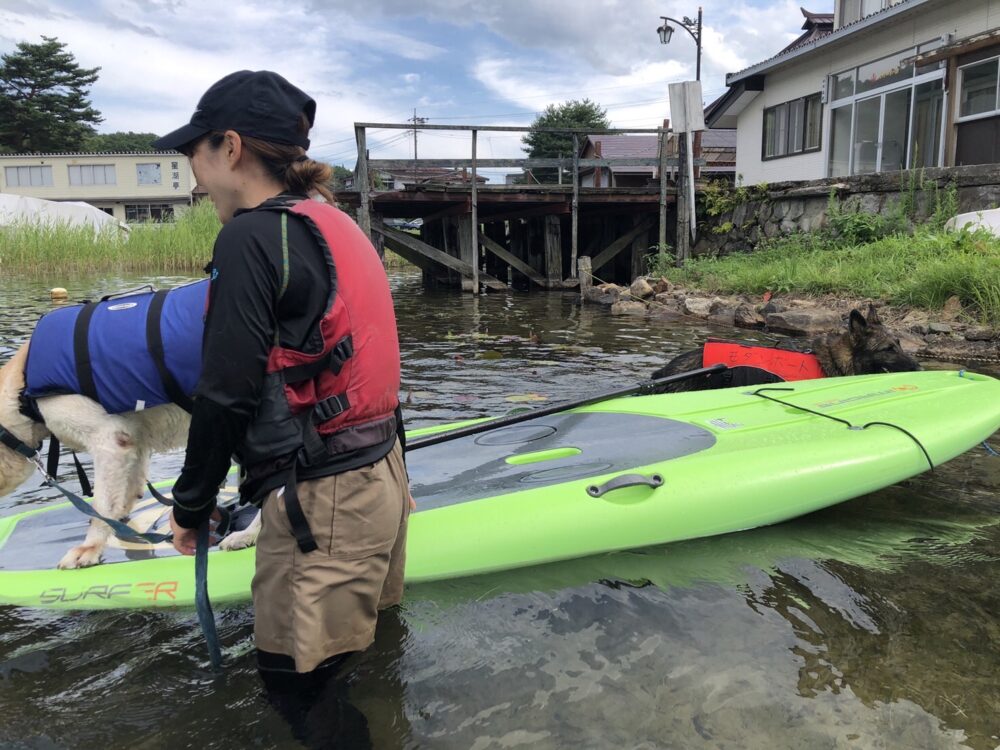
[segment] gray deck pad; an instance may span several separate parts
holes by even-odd
[[[28,570],[55,569],[59,561],[70,548],[83,542],[90,520],[74,507],[68,505],[29,516],[18,521],[9,537],[0,549],[0,570]],[[179,555],[168,542],[154,546],[141,543],[126,543],[113,538],[102,555],[102,564],[116,563]],[[168,509],[148,494],[137,503],[129,520],[131,526],[140,532],[169,533]],[[252,519],[255,508],[246,505],[239,513],[235,528],[244,528]],[[222,493],[219,500],[227,503],[234,498],[233,493]]]
[[[712,447],[716,438],[706,430],[683,422],[650,416],[614,413],[566,413],[545,417],[420,449],[406,456],[412,491],[420,511],[627,470],[687,455]],[[67,550],[83,541],[89,519],[69,505],[20,519],[0,550],[0,570],[27,570],[54,569]],[[142,560],[177,554],[169,544],[153,546],[112,541],[104,553],[103,564]],[[167,509],[148,495],[138,503],[131,517],[132,525],[141,532],[169,532]],[[570,448],[580,453],[523,464],[507,463],[508,457]],[[247,507],[238,529],[248,524],[254,509]],[[231,492],[219,496],[224,502],[232,498]]]
[[[715,442],[715,436],[705,429],[679,421],[650,416],[618,413],[587,412],[558,414],[487,432],[426,447],[407,455],[407,465],[413,493],[420,511],[626,470],[692,454],[710,448]],[[577,448],[581,453],[525,464],[508,464],[508,457],[564,448]]]

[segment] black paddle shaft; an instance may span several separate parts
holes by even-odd
[[[720,363],[709,367],[705,367],[649,381],[623,389],[597,395],[584,399],[560,404],[482,423],[437,434],[407,442],[406,451],[431,446],[459,438],[486,432],[572,409],[590,405],[615,398],[643,393],[649,393],[660,386],[721,372],[728,369],[727,365]]]

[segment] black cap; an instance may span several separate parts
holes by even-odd
[[[154,148],[176,150],[211,131],[233,130],[244,136],[259,138],[266,141],[309,148],[309,139],[299,131],[300,115],[305,114],[311,127],[314,121],[316,105],[313,99],[278,74],[270,71],[255,71],[243,70],[231,74],[214,83],[201,98],[189,123],[153,142]]]

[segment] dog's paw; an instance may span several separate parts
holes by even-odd
[[[73,548],[67,552],[58,564],[58,569],[71,569],[88,567],[99,564],[101,559],[101,548],[95,545],[88,545],[84,544]]]
[[[257,536],[257,529],[251,527],[240,531],[234,532],[226,536],[219,544],[220,549],[227,551],[233,551],[254,546]]]

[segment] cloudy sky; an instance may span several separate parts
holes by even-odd
[[[273,69],[318,99],[318,112],[310,155],[352,167],[354,162],[353,122],[402,122],[416,114],[435,124],[527,124],[548,104],[586,97],[604,106],[615,127],[656,127],[668,114],[667,83],[694,78],[695,47],[692,39],[679,29],[670,45],[660,45],[656,32],[661,16],[697,15],[697,0],[577,0],[304,0],[296,3],[217,0],[0,0],[0,53],[11,52],[18,41],[38,41],[41,35],[58,37],[85,67],[102,67],[91,94],[94,105],[105,115],[99,131],[131,130],[164,133],[187,121],[200,94],[219,77],[238,69]],[[706,104],[724,92],[725,75],[774,54],[801,32],[800,0],[704,0],[703,88]],[[419,157],[457,158],[468,154],[468,135],[427,131],[418,136]],[[413,138],[400,131],[382,130],[368,135],[373,158],[412,158]],[[478,152],[484,157],[512,157],[520,154],[519,135],[482,133]],[[830,10],[833,0],[812,0],[809,10]]]

